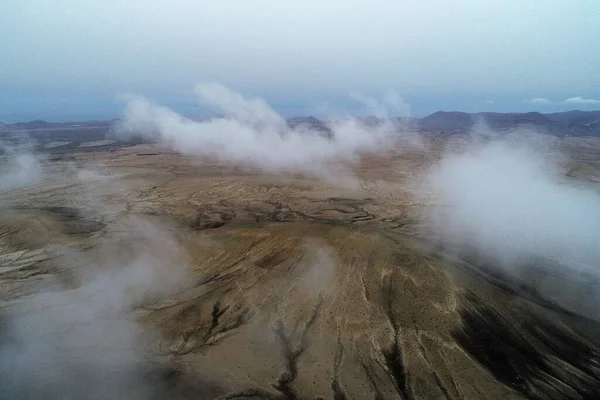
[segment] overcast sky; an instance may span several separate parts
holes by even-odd
[[[138,93],[188,114],[202,113],[194,101],[193,87],[200,82],[218,82],[243,93],[265,98],[275,109],[286,115],[319,114],[352,110],[351,92],[379,98],[393,90],[410,104],[412,115],[421,115],[438,110],[501,111],[600,109],[600,0],[387,0],[311,0],[295,1],[273,0],[222,0],[188,1],[172,0],[84,1],[2,0],[0,34],[0,122],[38,118],[53,120],[115,117],[124,106],[116,99],[120,93]]]

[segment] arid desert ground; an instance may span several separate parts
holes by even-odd
[[[251,399],[591,399],[600,397],[600,326],[596,307],[597,275],[576,274],[549,261],[534,260],[514,270],[501,269],[480,248],[458,247],[436,234],[430,218],[433,207],[443,207],[434,194],[419,194],[419,184],[447,152],[459,152],[471,142],[464,136],[423,135],[424,144],[377,154],[364,154],[359,164],[350,167],[352,183],[338,182],[289,173],[268,174],[249,167],[181,155],[160,144],[116,148],[114,152],[76,152],[42,157],[42,178],[34,184],[2,191],[0,195],[0,339],[3,394],[9,398],[92,398]],[[548,146],[546,152],[561,170],[561,180],[589,191],[598,191],[600,139],[565,137]]]

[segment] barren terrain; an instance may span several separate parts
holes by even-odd
[[[117,270],[143,255],[159,261],[157,275],[169,290],[135,291],[124,313],[141,328],[145,338],[125,343],[110,341],[118,349],[143,346],[143,357],[132,361],[143,366],[136,381],[150,390],[143,398],[222,399],[517,399],[591,399],[600,397],[600,327],[593,299],[597,277],[589,275],[583,288],[566,271],[534,263],[523,267],[518,278],[498,269],[482,254],[435,240],[428,218],[429,206],[437,199],[416,197],[413,186],[441,159],[443,151],[459,151],[469,140],[463,137],[423,134],[427,145],[380,155],[366,155],[354,169],[358,185],[339,185],[290,174],[269,175],[253,169],[182,156],[162,146],[142,145],[118,148],[115,152],[73,152],[68,158],[48,157],[43,162],[49,177],[32,186],[0,193],[0,315],[6,323],[39,292],[75,293],[82,305],[97,292],[78,292],[84,280],[78,270],[98,269]],[[560,138],[550,147],[564,170],[564,180],[596,190],[600,177],[598,138]],[[31,384],[12,388],[24,398],[53,398],[52,385]],[[52,364],[69,358],[70,343],[78,342],[77,325],[98,323],[74,318],[67,312],[73,327],[66,348]],[[539,281],[559,283],[564,291],[548,293],[536,287]],[[106,386],[118,381],[120,364],[109,366]],[[9,328],[0,331],[0,340],[19,344],[19,340]],[[90,386],[76,384],[78,374],[71,374],[73,393],[85,393]],[[49,342],[62,336],[42,333],[32,337]],[[34,370],[36,376],[48,376],[55,365]],[[112,291],[103,285],[101,297],[121,296]],[[122,398],[132,398],[136,389],[121,392]],[[46,308],[35,308],[31,313],[48,313]]]

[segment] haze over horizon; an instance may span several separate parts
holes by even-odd
[[[459,0],[450,7],[440,0],[413,2],[374,1],[367,7],[356,1],[310,1],[295,5],[267,0],[246,3],[234,2],[148,1],[82,3],[66,1],[7,1],[3,8],[4,20],[0,32],[7,39],[0,44],[4,60],[0,72],[0,122],[42,119],[53,121],[114,118],[125,108],[118,96],[124,93],[138,93],[189,116],[199,116],[211,112],[198,107],[192,88],[199,82],[218,82],[249,96],[264,98],[282,116],[309,115],[321,116],[359,111],[361,105],[352,99],[351,92],[379,99],[394,91],[410,106],[410,115],[423,116],[437,110],[519,112],[534,111],[545,112],[600,109],[600,78],[596,72],[600,61],[595,38],[600,37],[600,25],[596,23],[600,2],[589,0],[575,2],[534,0],[497,2]]]

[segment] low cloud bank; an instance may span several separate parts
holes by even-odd
[[[156,375],[162,368],[154,357],[156,350],[152,347],[156,339],[153,333],[138,323],[134,311],[157,303],[189,287],[187,259],[169,230],[162,226],[142,218],[130,217],[125,224],[130,228],[112,234],[110,239],[95,239],[93,247],[85,252],[71,246],[58,250],[53,262],[61,269],[50,286],[39,287],[37,293],[7,307],[0,322],[0,383],[2,398],[11,399],[37,398],[54,399],[137,399],[162,398],[163,383]],[[100,181],[84,170],[75,176],[81,184],[110,184],[110,178]]]
[[[397,120],[389,118],[380,110],[378,124],[368,124],[354,118],[344,118],[327,124],[327,133],[309,124],[301,124],[293,128],[262,99],[246,98],[218,84],[204,84],[195,87],[200,103],[215,108],[226,116],[199,122],[186,118],[167,108],[153,104],[144,98],[134,98],[127,103],[124,118],[118,129],[121,135],[140,134],[150,138],[169,142],[176,150],[188,155],[215,157],[226,163],[250,165],[271,172],[300,172],[323,178],[334,178],[338,171],[331,165],[337,162],[356,162],[362,152],[370,152],[387,149],[398,135],[400,129]],[[399,98],[389,95],[386,99],[386,105],[394,104],[405,107]],[[370,107],[376,107],[372,100],[361,97],[360,101],[367,102]]]
[[[533,256],[545,257],[577,271],[595,272],[600,255],[600,197],[596,191],[568,180],[553,162],[537,141],[531,141],[531,133],[526,131],[518,141],[518,132],[506,137],[489,135],[493,140],[476,142],[460,153],[448,153],[429,176],[428,187],[438,198],[438,206],[432,209],[432,219],[435,233],[442,240],[461,247],[475,248],[481,253],[494,258],[503,267],[519,265],[520,261]]]

